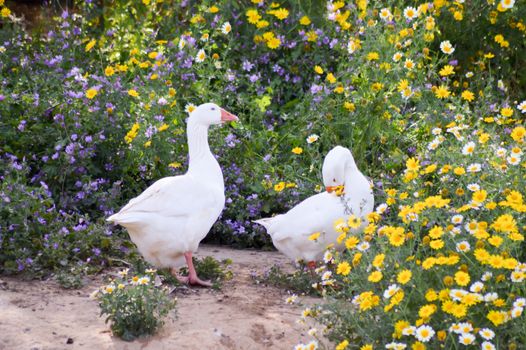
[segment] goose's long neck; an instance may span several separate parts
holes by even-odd
[[[208,126],[197,123],[190,119],[188,123],[187,130],[187,135],[189,151],[189,168],[191,168],[193,163],[194,163],[198,160],[211,154],[208,142]]]
[[[190,118],[187,128],[187,133],[189,152],[189,164],[188,173],[202,181],[211,182],[215,183],[219,187],[224,188],[223,175],[220,167],[217,161],[211,152],[208,141],[208,126],[194,121]]]
[[[353,158],[351,157],[346,161],[345,170],[345,197],[349,197],[353,195],[353,190],[354,186],[353,185],[356,181],[357,175],[361,175]]]

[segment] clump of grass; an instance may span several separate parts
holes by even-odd
[[[305,264],[300,264],[297,270],[291,273],[284,272],[279,265],[274,265],[262,275],[253,275],[252,277],[257,284],[262,283],[277,287],[278,288],[284,289],[294,293],[306,295],[320,295],[317,288],[313,287],[319,282],[319,275],[307,270]]]
[[[60,271],[56,274],[55,278],[61,287],[65,289],[81,289],[84,285],[83,276],[84,278],[84,271],[79,268],[73,268],[66,271]]]
[[[231,259],[225,259],[220,261],[210,256],[202,258],[193,257],[194,266],[199,277],[204,280],[210,280],[213,284],[212,288],[217,290],[221,289],[223,282],[232,278],[233,274],[228,268],[232,263]],[[176,286],[181,286],[181,283],[171,273],[169,269],[165,269],[158,272],[160,276],[162,276],[164,282]],[[184,267],[179,270],[180,275],[187,275],[188,271],[187,267]]]

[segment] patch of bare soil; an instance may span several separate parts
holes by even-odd
[[[212,256],[219,260],[228,258],[232,260],[233,279],[225,283],[221,291],[207,289],[191,288],[185,293],[177,293],[178,302],[177,315],[170,315],[161,331],[155,336],[130,342],[123,341],[111,334],[109,327],[99,315],[99,309],[96,301],[87,296],[100,286],[103,280],[102,276],[93,277],[84,288],[77,290],[64,290],[55,281],[24,281],[14,278],[3,278],[0,282],[0,349],[26,349],[30,350],[53,349],[244,349],[291,349],[300,341],[307,342],[306,328],[296,323],[301,313],[301,307],[285,304],[286,293],[276,288],[255,284],[249,275],[254,272],[260,274],[275,264],[289,265],[287,258],[277,252],[238,250],[212,246],[201,246],[198,256]],[[308,304],[313,300],[305,300]]]

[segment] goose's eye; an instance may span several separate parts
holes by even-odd
[[[215,111],[213,110],[217,109],[215,107],[211,107],[211,110]]]
[[[336,182],[336,180],[337,179],[333,178],[333,182]]]

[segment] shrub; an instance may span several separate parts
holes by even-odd
[[[121,276],[114,279],[108,284],[95,291],[92,296],[98,300],[101,311],[101,316],[107,315],[106,322],[110,322],[113,334],[127,341],[131,341],[138,337],[154,334],[164,323],[164,319],[171,311],[175,309],[176,302],[164,288],[155,286],[155,270],[147,270],[146,274],[142,276],[134,276],[130,278],[126,269],[118,273]]]
[[[411,110],[416,104],[403,100],[397,92],[384,99],[382,85],[406,72],[400,67],[389,69],[367,59],[364,49],[347,58],[350,31],[340,29],[340,24],[362,21],[362,14],[353,10],[349,17],[338,22],[328,21],[317,9],[321,4],[284,3],[287,10],[275,14],[269,4],[240,7],[236,2],[223,2],[216,12],[205,2],[184,6],[175,1],[153,2],[148,5],[127,1],[116,1],[100,9],[95,1],[80,3],[75,14],[65,12],[54,20],[49,31],[33,35],[26,33],[15,23],[6,23],[3,59],[0,68],[6,79],[1,91],[0,113],[10,117],[0,120],[4,137],[0,142],[1,150],[26,160],[32,184],[45,181],[58,208],[69,213],[89,214],[93,219],[108,215],[159,177],[181,174],[187,162],[184,122],[190,106],[210,99],[240,115],[241,124],[215,131],[210,135],[213,151],[218,154],[226,179],[227,206],[220,221],[212,230],[211,240],[239,246],[269,246],[269,237],[251,220],[286,210],[317,188],[322,157],[336,143],[352,146],[358,162],[396,169],[401,153],[413,144],[415,134],[403,132],[406,125],[419,122],[421,109]],[[390,55],[394,50],[387,39],[395,29],[376,27],[375,50]],[[405,49],[420,56],[421,40],[415,40],[417,44]],[[250,11],[256,11],[261,21],[250,24]],[[195,58],[201,49],[207,57],[201,63]],[[422,82],[426,77],[415,72],[417,81]],[[414,36],[421,37],[425,33],[420,27]],[[228,21],[232,31],[222,29]],[[300,19],[310,14],[309,22]]]
[[[54,271],[62,269],[81,269],[94,272],[108,265],[108,255],[116,257],[122,254],[121,240],[113,235],[103,222],[91,220],[88,216],[72,213],[68,213],[58,208],[46,183],[42,181],[30,186],[27,178],[28,170],[26,163],[12,156],[2,159],[2,163],[5,167],[0,166],[0,231],[0,273],[10,274],[23,272],[28,276],[45,276]]]
[[[301,264],[300,268],[291,273],[284,272],[278,264],[271,267],[261,275],[254,274],[252,277],[256,284],[262,283],[274,286],[295,293],[302,295],[319,295],[319,290],[314,286],[317,286],[318,276],[314,273],[312,273],[305,268],[307,267]]]
[[[523,124],[526,102],[514,101],[512,96],[524,90],[510,91],[518,82],[515,74],[498,79],[510,67],[498,66],[494,72],[493,54],[487,51],[475,54],[479,60],[458,67],[457,54],[467,57],[475,53],[462,50],[468,39],[463,37],[452,56],[445,39],[456,38],[441,36],[441,50],[432,51],[434,37],[441,34],[428,29],[446,26],[444,6],[465,13],[478,12],[477,6],[435,1],[433,6],[425,4],[418,8],[420,14],[411,20],[402,17],[405,7],[391,9],[393,18],[385,24],[372,22],[371,28],[363,28],[360,38],[365,57],[376,51],[377,25],[397,28],[391,42],[406,58],[415,60],[417,71],[401,75],[399,79],[406,79],[413,92],[406,105],[417,125],[414,131],[408,130],[416,142],[414,148],[401,154],[405,168],[381,175],[381,187],[376,187],[376,200],[382,202],[366,219],[368,224],[363,232],[355,232],[355,220],[334,223],[341,234],[339,240],[347,247],[343,253],[327,251],[320,283],[327,298],[326,302],[304,312],[304,317],[313,317],[324,326],[325,333],[338,349],[416,349],[457,348],[467,345],[485,349],[526,347],[523,310],[526,304],[524,237],[525,217],[523,155],[525,151],[526,131]],[[506,23],[523,23],[517,17],[525,8],[514,8],[501,16],[500,28],[509,28]],[[424,45],[421,56],[407,53],[404,47],[405,40],[410,40],[410,47]],[[507,61],[508,50],[501,45],[499,60]],[[524,43],[520,39],[509,46],[519,51]],[[401,81],[390,86],[385,79],[387,91],[398,89]],[[495,45],[482,42],[486,50],[495,50]],[[379,65],[385,65],[387,60],[380,55]],[[376,13],[364,13],[365,18]]]

